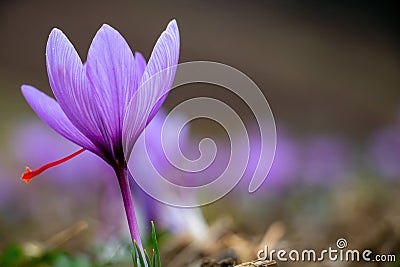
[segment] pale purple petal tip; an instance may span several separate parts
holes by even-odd
[[[135,58],[135,74],[137,81],[141,81],[142,77],[146,67],[146,61],[142,54],[139,52],[135,52],[134,56]]]
[[[125,155],[128,159],[131,150],[136,140],[145,127],[151,120],[158,111],[166,97],[172,85],[174,79],[179,56],[180,42],[178,26],[175,20],[172,20],[157,41],[142,77],[140,86],[129,105],[125,116],[123,132],[123,138],[125,150]]]

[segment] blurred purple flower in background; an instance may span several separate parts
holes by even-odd
[[[180,42],[177,24],[174,19],[169,24],[158,40],[147,65],[143,57],[138,53],[134,55],[125,40],[118,32],[108,25],[103,25],[94,38],[88,52],[87,61],[84,65],[74,47],[63,33],[57,29],[52,30],[47,44],[46,53],[47,70],[51,87],[58,102],[31,86],[23,85],[22,91],[26,99],[36,113],[54,130],[74,143],[96,154],[109,164],[114,170],[117,176],[122,195],[129,227],[131,234],[132,242],[137,242],[142,247],[129,187],[127,164],[130,152],[138,137],[157,112],[171,87],[174,77],[178,60]],[[28,169],[22,178],[28,181],[47,167],[55,165],[70,158],[43,167],[32,172]],[[165,71],[156,80],[152,77],[161,71]]]
[[[285,131],[278,131],[274,160],[270,171],[266,179],[258,191],[254,193],[257,196],[262,197],[275,196],[280,194],[284,191],[295,186],[299,171],[301,167],[300,164],[300,148],[297,142],[290,137]],[[254,137],[250,139],[250,151],[248,164],[242,179],[239,183],[238,191],[245,196],[248,194],[248,186],[258,164],[260,153],[260,139],[253,136],[257,134],[254,128],[250,128],[250,136]],[[242,149],[246,149],[246,142],[243,142]],[[271,144],[265,144],[266,148]],[[260,164],[264,164],[261,161]]]
[[[66,140],[59,135],[52,131],[45,125],[42,122],[35,120],[24,121],[16,126],[11,133],[10,142],[12,153],[19,165],[24,165],[28,162],[34,165],[39,165],[45,162],[49,162],[66,154],[70,154],[80,148],[78,146]],[[96,156],[90,153],[84,153],[77,159],[71,159],[62,169],[58,168],[49,169],[45,176],[51,179],[45,179],[55,185],[59,185],[61,189],[69,190],[73,189],[70,194],[84,193],[83,198],[88,188],[96,188],[98,184],[110,181],[109,176],[113,174],[113,170],[106,163]]]
[[[301,157],[298,144],[290,137],[284,132],[278,133],[275,156],[274,161],[264,186],[265,190],[270,193],[280,193],[285,190],[289,188],[295,187],[297,183],[299,170],[301,169],[300,162]]]
[[[318,185],[316,186],[330,185],[334,184],[342,180],[350,170],[350,164],[353,160],[353,155],[351,147],[343,140],[337,137],[320,135],[318,136],[313,136],[302,142],[301,163],[300,175],[302,176],[303,182],[309,185]]]
[[[13,238],[8,236],[8,233],[12,232],[16,225],[20,225],[21,222],[26,222],[29,218],[32,211],[30,209],[30,205],[35,203],[35,201],[31,201],[29,194],[20,186],[20,182],[15,174],[13,160],[6,146],[3,146],[0,150],[0,224],[2,228],[0,232],[0,241],[1,245],[8,241],[16,241]],[[22,232],[19,228],[19,232]]]
[[[109,238],[119,227],[120,221],[116,218],[124,218],[120,208],[120,198],[117,185],[108,177],[113,175],[113,169],[101,159],[92,153],[84,153],[77,159],[72,159],[66,163],[63,168],[55,168],[51,169],[43,175],[40,180],[41,187],[37,189],[39,195],[41,189],[46,190],[42,185],[46,185],[47,190],[53,190],[59,197],[67,196],[60,204],[64,205],[63,213],[67,215],[69,209],[74,208],[93,207],[92,204],[96,200],[96,215],[99,220],[101,230],[99,232],[100,239]],[[27,162],[37,165],[53,160],[78,149],[78,146],[70,142],[53,131],[40,121],[36,120],[26,120],[16,125],[10,132],[9,142],[11,151],[10,155],[14,157],[18,170]],[[90,197],[87,193],[89,187],[91,191]]]
[[[8,206],[8,203],[12,200],[16,190],[15,185],[15,180],[11,179],[11,171],[6,166],[6,162],[4,158],[3,159],[3,155],[7,154],[2,151],[0,151],[0,207],[4,207]],[[0,213],[0,217],[1,219],[1,215]]]
[[[304,140],[291,137],[285,130],[278,130],[278,134],[275,155],[273,164],[267,178],[259,191],[254,194],[260,197],[275,197],[280,196],[287,190],[295,189],[300,187],[317,186],[327,186],[340,182],[350,171],[350,163],[354,160],[353,155],[353,151],[347,142],[337,137],[321,135],[308,137]],[[247,187],[257,165],[260,149],[259,140],[256,138],[251,138],[250,149],[250,155],[248,165],[243,177],[239,184],[238,190],[245,195],[248,194]],[[243,143],[243,150],[245,148]]]
[[[396,125],[389,126],[375,132],[369,141],[367,155],[367,160],[370,166],[383,177],[395,181],[400,181],[399,176],[400,178],[400,125],[398,121]]]

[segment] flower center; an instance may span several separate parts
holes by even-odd
[[[44,171],[52,167],[56,166],[69,160],[80,154],[86,150],[87,149],[83,148],[73,153],[68,156],[56,161],[48,163],[41,167],[35,170],[32,170],[28,167],[26,167],[26,171],[22,174],[21,179],[25,181],[27,183],[29,183],[32,178],[40,174]]]

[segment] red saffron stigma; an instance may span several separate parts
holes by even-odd
[[[79,150],[66,157],[56,161],[46,164],[43,166],[35,170],[32,170],[28,167],[26,167],[26,171],[22,174],[21,179],[27,183],[28,184],[32,178],[40,174],[44,171],[50,168],[58,165],[67,161],[80,154],[86,150],[87,149],[83,148]]]

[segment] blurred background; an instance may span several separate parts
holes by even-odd
[[[129,236],[116,180],[112,170],[97,157],[86,153],[38,177],[28,186],[19,179],[26,165],[35,168],[79,149],[55,133],[37,118],[20,93],[21,84],[30,84],[51,95],[45,64],[45,48],[48,35],[54,26],[63,30],[84,60],[94,34],[104,22],[113,26],[125,37],[133,51],[139,51],[148,59],[156,40],[171,19],[177,19],[181,36],[180,62],[199,60],[217,61],[238,69],[247,75],[261,88],[271,107],[276,121],[278,139],[275,161],[268,178],[257,192],[248,195],[246,178],[226,198],[197,210],[172,211],[162,205],[152,203],[146,206],[146,197],[138,193],[136,197],[143,232],[149,232],[148,218],[155,219],[161,237],[160,242],[165,266],[198,266],[205,257],[217,259],[235,258],[237,262],[255,259],[257,251],[267,245],[272,248],[310,248],[321,249],[335,245],[337,239],[346,238],[351,248],[370,249],[376,253],[397,255],[398,263],[372,263],[368,266],[400,266],[400,195],[400,38],[397,25],[399,18],[395,2],[378,3],[271,1],[172,1],[15,1],[0,1],[0,266],[102,266],[108,262],[112,266],[129,266]],[[255,120],[245,103],[222,88],[202,84],[185,86],[172,92],[162,108],[167,111],[186,99],[201,96],[210,96],[224,101],[236,110],[250,130]],[[211,137],[226,144],[226,137],[221,126],[206,120],[196,120],[191,123],[185,141],[190,149],[195,150],[201,137]],[[329,262],[324,265],[303,262],[304,266],[362,266],[350,262],[338,264]],[[224,151],[215,163],[223,167],[227,160]]]

